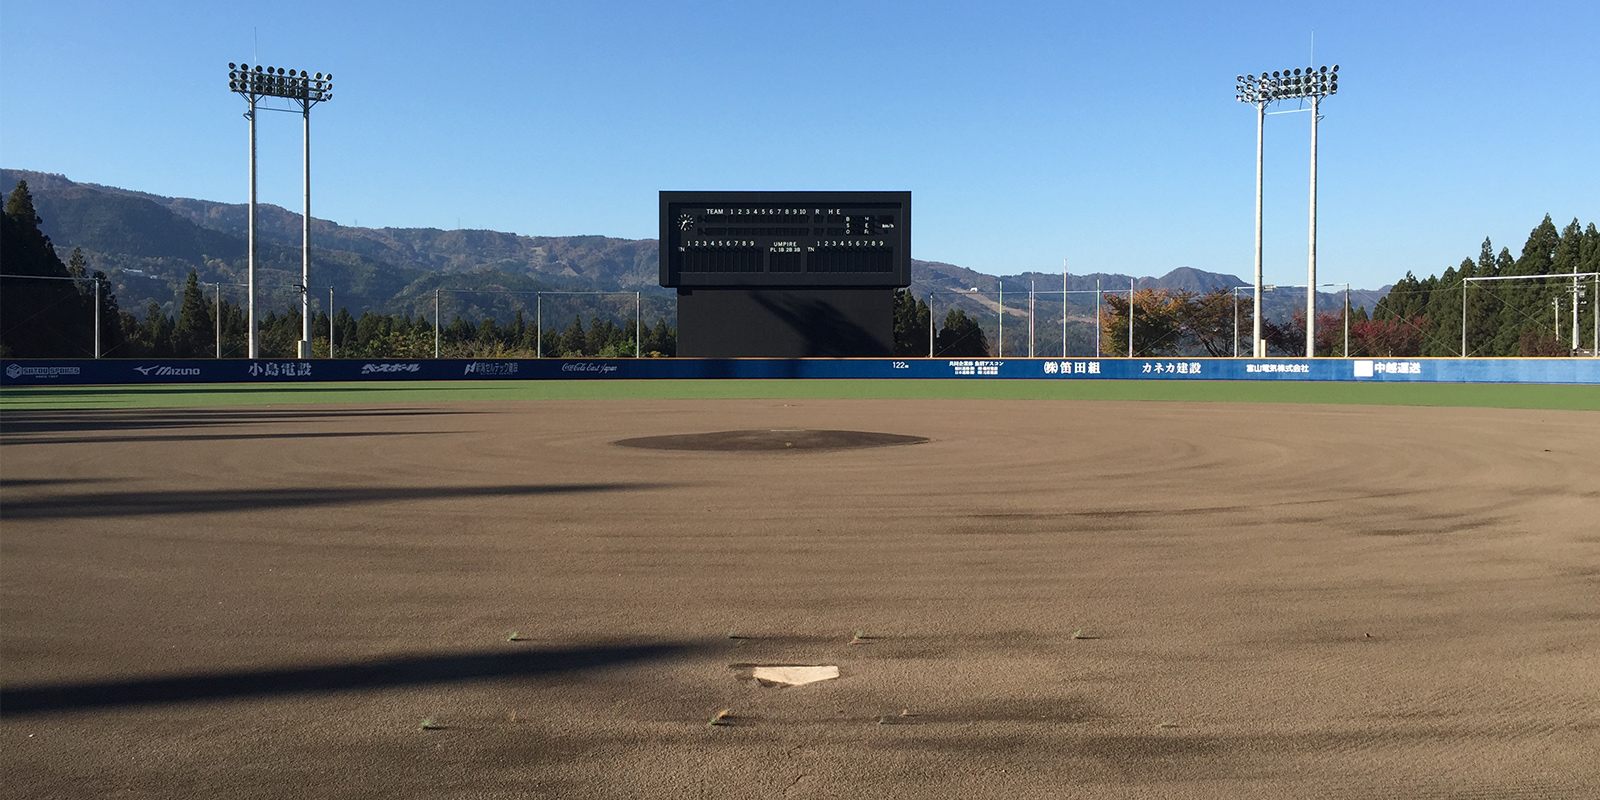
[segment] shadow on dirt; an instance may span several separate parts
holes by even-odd
[[[71,436],[63,437],[46,435],[24,438],[9,437],[0,439],[0,446],[80,444],[177,442],[321,439],[398,436],[439,435],[453,433],[448,431],[350,431],[343,432],[255,433],[219,434],[179,434],[124,436]]]
[[[668,643],[594,645],[569,648],[470,653],[453,655],[411,655],[376,661],[158,677],[119,681],[21,686],[0,689],[0,704],[7,716],[251,697],[314,694],[501,679],[534,678],[615,667],[634,663],[686,657],[700,648],[695,643]]]
[[[10,501],[0,505],[0,519],[11,521],[39,519],[81,519],[173,514],[217,513],[424,500],[444,500],[468,498],[500,498],[614,492],[634,492],[668,488],[670,484],[648,483],[591,483],[476,486],[307,488],[117,492],[69,494]]]
[[[99,431],[130,431],[245,424],[292,423],[346,419],[452,415],[479,413],[467,410],[419,408],[331,408],[297,409],[254,407],[230,407],[226,408],[202,408],[75,410],[66,411],[20,410],[5,412],[4,436],[60,432],[83,433]]]

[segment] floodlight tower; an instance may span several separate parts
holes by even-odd
[[[229,63],[229,88],[247,100],[248,109],[245,115],[250,122],[249,177],[248,357],[254,359],[259,357],[258,336],[255,308],[256,234],[256,115],[259,100],[267,96],[288,99],[300,108],[304,120],[302,281],[301,286],[303,337],[299,345],[299,358],[310,358],[309,258],[310,180],[309,155],[309,115],[311,106],[332,98],[332,75],[319,73],[312,76],[303,71]]]
[[[1318,109],[1320,99],[1337,92],[1338,66],[1275,71],[1269,74],[1237,76],[1236,99],[1256,106],[1258,114],[1258,144],[1257,151],[1254,339],[1257,358],[1265,355],[1261,339],[1262,233],[1262,149],[1266,108],[1272,101],[1290,99],[1310,99],[1312,119],[1311,135],[1309,260],[1307,302],[1307,357],[1314,357],[1315,323],[1317,176],[1317,124],[1320,119]]]
[[[1275,81],[1270,81],[1264,72],[1259,79],[1252,75],[1237,75],[1236,99],[1253,105],[1257,111],[1257,136],[1255,200],[1253,339],[1253,358],[1263,357],[1261,299],[1263,280],[1263,177],[1264,121],[1267,106],[1275,99]]]

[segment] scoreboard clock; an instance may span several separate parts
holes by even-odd
[[[910,285],[910,192],[688,192],[666,191],[660,193],[660,285],[675,288],[722,287],[817,287],[896,288]]]

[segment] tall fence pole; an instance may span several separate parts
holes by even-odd
[[[997,316],[998,320],[997,353],[998,357],[1003,358],[1003,325],[1004,321],[1003,317],[1004,313],[1003,298],[1003,282],[997,282],[998,290],[998,312]]]
[[[1469,282],[1463,279],[1462,306],[1461,347],[1461,358],[1467,358],[1467,289]]]
[[[99,278],[97,274],[94,278],[94,358],[99,361]],[[1574,291],[1573,298],[1579,295]]]
[[[329,291],[328,320],[329,359],[335,358],[334,329],[335,306],[334,293],[334,288],[330,286]]]
[[[1029,345],[1028,354],[1029,358],[1035,357],[1035,282],[1030,279],[1029,304]]]
[[[929,351],[928,358],[933,358],[935,354],[935,330],[933,308],[933,294],[931,291],[928,299],[929,321]]]
[[[1233,358],[1239,357],[1239,326],[1238,303],[1238,287],[1234,287],[1233,292],[1233,323],[1234,327],[1233,346]]]
[[[1096,279],[1095,298],[1095,357],[1100,358],[1102,354],[1101,341],[1101,281],[1098,276]]]
[[[1600,359],[1600,274],[1596,274],[1594,285],[1594,290],[1591,296],[1591,305],[1593,328],[1592,357]]]
[[[1347,282],[1346,286],[1344,316],[1344,340],[1343,357],[1348,358],[1349,352],[1350,308],[1350,286]]]
[[[222,344],[221,321],[221,297],[220,295],[221,283],[220,281],[215,284],[215,304],[216,312],[215,316],[216,354],[215,358],[220,359],[222,355],[221,344]]]
[[[442,331],[441,306],[440,300],[441,294],[441,290],[436,287],[435,318],[435,349],[434,358],[438,359],[440,355],[441,329]]]
[[[1062,321],[1062,357],[1064,360],[1067,356],[1067,341],[1068,289],[1067,260],[1063,258],[1063,298]]]
[[[536,326],[537,330],[536,343],[536,358],[542,358],[542,293],[536,292]]]
[[[636,291],[636,329],[635,352],[635,358],[642,357],[642,352],[641,347],[642,343],[641,302],[640,292]]]
[[[1134,355],[1134,305],[1135,281],[1130,279],[1130,293],[1128,302],[1129,324],[1128,357],[1131,359]]]

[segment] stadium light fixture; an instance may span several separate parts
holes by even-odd
[[[1255,357],[1264,357],[1264,344],[1261,339],[1262,243],[1262,183],[1264,118],[1268,104],[1283,100],[1311,100],[1310,223],[1308,285],[1316,286],[1317,156],[1317,124],[1319,120],[1318,106],[1322,98],[1335,94],[1338,90],[1339,65],[1298,68],[1236,76],[1236,100],[1253,105],[1258,114],[1254,279],[1255,290],[1254,329]],[[1307,294],[1307,358],[1314,357],[1315,337],[1315,291]]]
[[[249,153],[248,358],[259,358],[258,331],[255,304],[257,176],[256,155],[256,114],[260,100],[267,98],[285,99],[298,106],[303,116],[304,146],[303,171],[302,264],[301,300],[303,333],[298,356],[303,359],[311,356],[311,326],[309,302],[309,225],[310,215],[309,116],[312,105],[333,99],[333,77],[331,73],[310,75],[305,71],[229,62],[229,89],[247,100],[248,106],[245,116],[249,121]]]

